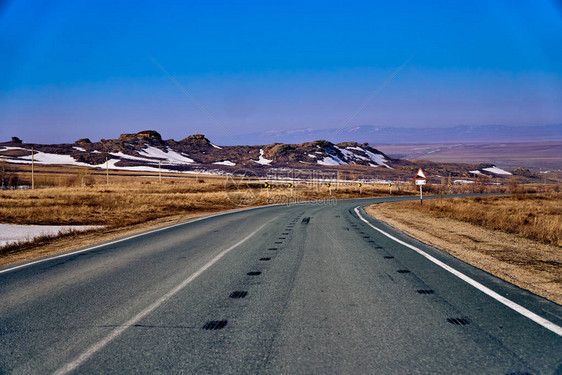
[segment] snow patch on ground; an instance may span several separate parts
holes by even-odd
[[[111,170],[135,171],[150,172],[178,172],[176,171],[164,168],[159,169],[158,166],[153,167],[149,166],[130,166],[122,167],[116,165],[121,159],[110,159],[107,163],[107,168]],[[92,166],[95,167],[105,169],[106,167],[106,162],[101,164]]]
[[[363,149],[363,150],[368,157],[375,163],[378,165],[381,165],[387,168],[392,169],[389,165],[385,164],[387,163],[387,160],[380,154],[376,154],[367,150]]]
[[[73,146],[74,149],[78,151],[85,152],[87,151],[84,149],[84,148],[76,146]]]
[[[89,164],[78,162],[70,155],[64,155],[45,153],[39,151],[35,151],[33,157],[34,163],[41,164],[56,164],[69,165],[86,166],[90,166]],[[10,160],[10,162],[19,163],[31,163],[32,155],[27,155],[29,156],[24,156],[18,159]]]
[[[159,161],[161,160],[157,160],[140,157],[130,155],[122,153],[123,152],[119,152],[117,153],[110,153],[110,155],[118,157],[124,159],[139,161],[149,162],[154,163]]]
[[[475,182],[470,180],[465,180],[461,179],[459,180],[454,180],[453,183],[456,184],[471,184]]]
[[[326,156],[328,157],[324,157],[323,160],[319,160],[318,159],[317,164],[328,166],[331,166],[340,165],[340,162],[339,162],[332,157],[330,156]]]
[[[264,153],[263,149],[260,149],[260,155],[258,161],[253,161],[255,162],[262,165],[268,165],[273,161],[268,159],[267,159],[263,157]]]
[[[38,237],[48,235],[54,235],[67,233],[71,231],[84,231],[86,230],[102,228],[104,226],[57,226],[35,225],[22,225],[0,224],[0,247],[19,242],[30,241]]]
[[[139,151],[139,154],[145,156],[153,158],[163,159],[167,162],[171,164],[191,164],[195,162],[194,160],[187,157],[174,151],[167,147],[167,153],[155,147],[147,145],[143,150]]]
[[[471,170],[473,171],[469,171],[469,173],[476,174],[476,175],[483,174],[478,170]]]
[[[350,151],[346,150],[341,150],[343,153],[344,151],[352,154],[354,158],[362,160],[370,160],[370,159],[364,156],[356,154]],[[355,147],[348,147],[348,149],[354,149],[358,150],[363,151],[361,148]],[[345,153],[344,154],[345,156]]]
[[[341,152],[348,163],[350,163],[355,164],[354,159],[366,159],[348,150],[340,148],[336,146],[336,149]]]
[[[211,143],[211,146],[218,149],[222,149],[223,148]]]
[[[338,148],[347,158],[347,154],[344,152],[350,153],[356,158],[363,160],[368,160],[374,163],[369,165],[374,167],[381,165],[390,169],[393,169],[386,163],[388,162],[384,157],[384,156],[380,154],[376,154],[363,148],[354,146],[352,147],[348,147],[346,151]],[[367,157],[362,156],[358,155],[347,150],[352,150],[361,151],[367,155]]]
[[[495,166],[487,168],[485,168],[481,169],[484,171],[485,171],[496,174],[503,175],[511,175],[513,174],[509,172]]]
[[[143,158],[125,154],[121,152],[110,154],[120,159],[109,159],[106,165],[105,162],[98,165],[93,165],[76,161],[71,155],[62,155],[46,153],[38,151],[34,153],[34,162],[38,164],[50,164],[71,165],[116,170],[155,172],[159,172],[158,166],[128,166],[124,167],[115,165],[122,159],[126,159],[153,163],[157,163],[164,158],[153,159]],[[183,156],[173,151],[168,153],[158,150],[162,154],[169,157],[163,161],[167,164],[182,164],[193,163],[193,160]],[[5,160],[11,163],[20,164],[31,164],[31,155],[18,158],[6,158]],[[161,172],[178,172],[174,170],[162,168]],[[182,159],[183,162],[177,161]],[[159,153],[153,152],[159,155]]]
[[[226,161],[215,162],[212,164],[221,165],[230,166],[234,166],[237,164],[233,162],[228,160],[224,160]]]

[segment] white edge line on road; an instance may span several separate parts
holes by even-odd
[[[271,222],[277,218],[275,217],[262,225],[243,239],[221,252],[202,267],[178,285],[122,325],[116,328],[107,336],[92,346],[81,354],[75,359],[58,369],[54,374],[59,375],[66,374],[76,369],[93,355],[104,347],[113,340],[123,333],[126,329],[135,324],[140,320],[149,314],[180,291],[194,280],[223,257],[230,251],[244,243]]]
[[[122,242],[139,237],[162,231],[176,227],[189,224],[219,216],[243,212],[268,207],[278,206],[284,204],[278,204],[274,205],[253,207],[237,210],[222,212],[201,217],[170,225],[129,236],[105,243],[79,250],[67,252],[62,254],[47,257],[17,265],[6,269],[0,270],[0,274],[5,273],[36,264],[52,260],[70,256],[81,253]]]
[[[554,323],[538,315],[518,304],[500,295],[492,290],[466,275],[437,259],[418,248],[405,242],[378,228],[373,225],[360,214],[359,206],[354,209],[360,219],[374,229],[389,238],[408,248],[412,249],[432,262],[466,282],[472,286],[522,315],[562,337],[562,328]]]

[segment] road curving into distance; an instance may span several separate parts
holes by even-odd
[[[0,269],[0,373],[201,373],[349,373],[536,374],[562,373],[562,307],[518,288],[409,237],[367,216],[360,207],[368,204],[415,198],[400,197],[339,201],[335,204],[310,204],[270,206],[211,216],[50,258]]]

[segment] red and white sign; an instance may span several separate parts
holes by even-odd
[[[415,180],[427,180],[427,178],[425,174],[421,168],[420,167],[415,177]]]

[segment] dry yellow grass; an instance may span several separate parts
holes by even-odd
[[[517,194],[510,196],[504,196],[426,200],[422,206],[417,202],[403,202],[403,207],[419,212],[425,213],[438,218],[445,218],[458,220],[481,226],[485,228],[516,234],[522,237],[547,244],[562,246],[562,193],[553,192],[533,195],[527,194]]]
[[[230,181],[214,180],[198,183],[193,180],[173,180],[160,183],[147,181],[135,183],[48,188],[31,190],[12,190],[0,192],[0,223],[17,224],[62,225],[101,225],[117,227],[139,223],[167,216],[203,211],[210,212],[231,209],[248,205],[261,205],[271,203],[283,203],[291,201],[291,193],[285,184],[273,184],[268,202],[265,190],[257,183],[252,184],[248,190],[247,184],[239,187]],[[293,191],[293,200],[342,199],[360,196],[357,187],[349,186],[334,188],[331,195],[326,187],[298,186]],[[382,187],[366,186],[363,190],[363,196],[380,195]]]
[[[222,184],[218,183],[197,184],[193,183],[168,183],[158,184],[142,183],[122,184],[105,186],[101,185],[82,187],[37,189],[33,190],[5,191],[0,193],[0,222],[14,224],[64,225],[72,224],[93,225],[103,225],[114,227],[138,223],[165,216],[204,210],[209,211],[232,208],[233,205],[225,194],[220,191]]]

